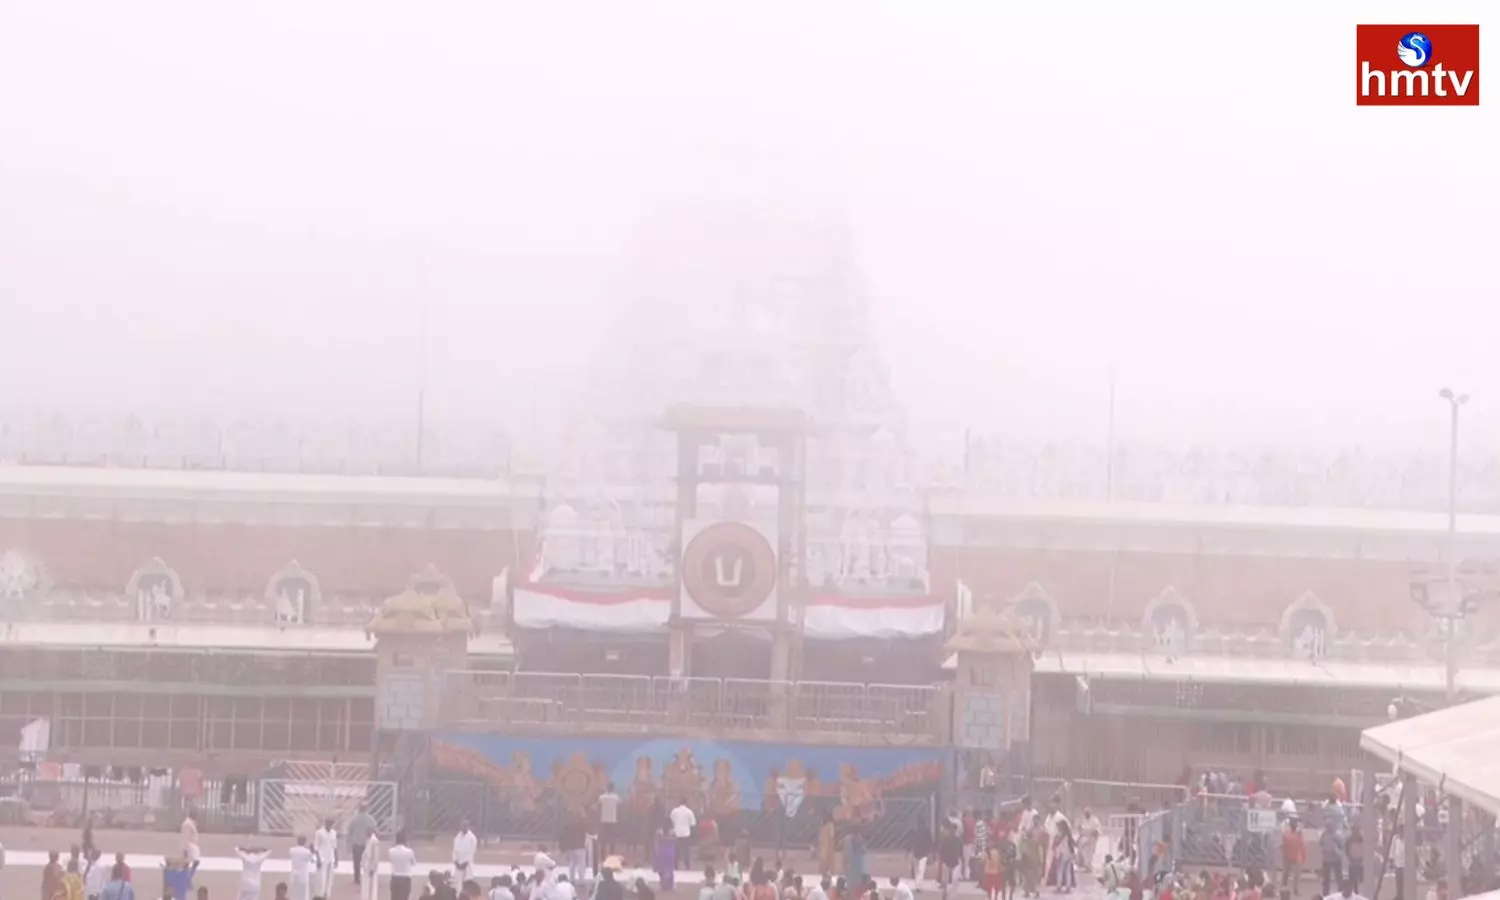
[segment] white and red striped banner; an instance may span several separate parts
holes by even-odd
[[[671,589],[584,590],[535,583],[515,585],[512,606],[514,625],[524,629],[562,628],[622,634],[641,634],[665,631],[672,613]],[[929,596],[916,597],[823,595],[810,598],[805,606],[803,627],[806,637],[826,639],[925,637],[943,632],[945,621],[945,605],[942,599]]]

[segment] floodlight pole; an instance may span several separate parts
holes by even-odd
[[[1457,623],[1464,613],[1464,599],[1460,590],[1456,541],[1457,523],[1457,487],[1458,441],[1460,410],[1468,400],[1468,394],[1456,393],[1447,387],[1439,392],[1439,397],[1450,404],[1450,442],[1447,545],[1448,569],[1448,609],[1444,610],[1445,662],[1445,690],[1448,703],[1452,704],[1457,698],[1457,647],[1453,636]]]
[[[1457,701],[1457,645],[1455,634],[1458,623],[1465,615],[1465,602],[1458,576],[1459,559],[1457,549],[1457,481],[1459,421],[1461,407],[1469,400],[1467,395],[1443,388],[1438,395],[1450,404],[1450,442],[1447,553],[1448,559],[1448,607],[1445,611],[1445,684],[1447,704],[1451,706]],[[1453,896],[1463,896],[1462,880],[1465,869],[1463,862],[1464,808],[1458,797],[1450,795],[1446,798],[1448,813],[1444,854],[1449,885]]]

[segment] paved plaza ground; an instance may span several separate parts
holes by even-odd
[[[247,835],[202,834],[199,845],[203,859],[195,884],[208,887],[211,900],[233,900],[238,896],[239,864],[234,851],[239,844],[258,843],[273,851],[264,868],[262,895],[270,899],[275,883],[286,880],[286,850],[293,842],[284,836],[260,838]],[[7,862],[0,874],[0,900],[39,897],[42,866],[49,851],[58,851],[64,858],[80,836],[77,830],[5,826],[0,827],[0,843],[6,848]],[[127,852],[140,900],[153,900],[161,895],[161,867],[164,856],[178,853],[178,837],[175,833],[101,830],[95,832],[95,841],[109,859],[115,852]],[[515,866],[529,868],[537,845],[512,842],[485,845],[478,856],[476,872],[487,886],[489,876]],[[448,841],[413,844],[419,859],[418,872],[424,875],[429,869],[450,867]],[[883,882],[891,875],[907,875],[905,858],[894,854],[871,854],[868,861],[871,872]],[[661,896],[665,900],[695,900],[699,872],[682,872],[677,890]],[[347,861],[343,862],[334,895],[341,900],[358,898]],[[806,852],[790,852],[786,858],[795,871],[812,872],[815,867]],[[1072,896],[1102,896],[1092,879],[1082,878],[1082,890]],[[969,887],[950,892],[956,896],[980,897],[979,890]],[[936,896],[938,887],[930,882],[919,886],[919,893]],[[381,898],[388,896],[382,879]]]

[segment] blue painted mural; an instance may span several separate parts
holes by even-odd
[[[515,811],[550,809],[578,812],[588,809],[610,781],[614,783],[628,810],[641,814],[658,802],[668,809],[683,801],[702,814],[725,820],[743,813],[782,813],[795,818],[804,810],[830,813],[838,822],[873,822],[886,816],[887,800],[928,801],[940,787],[951,752],[936,748],[866,748],[672,739],[514,737],[491,734],[448,733],[435,737],[430,758],[435,777],[478,782],[504,792]]]

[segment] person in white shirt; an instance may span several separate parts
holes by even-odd
[[[412,875],[415,865],[415,854],[407,844],[405,834],[399,831],[395,836],[394,843],[387,854],[390,866],[390,885],[389,894],[390,900],[410,900],[412,885]]]
[[[377,833],[372,830],[367,834],[361,859],[361,869],[359,881],[359,888],[360,900],[378,900],[379,841]]]
[[[1341,890],[1331,894],[1324,900],[1366,900],[1362,895],[1358,894],[1347,880]],[[1428,900],[1432,900],[1435,895],[1429,892]]]
[[[676,859],[680,865],[691,865],[690,844],[694,829],[697,824],[696,817],[692,809],[684,803],[680,803],[668,813],[676,846]]]
[[[565,874],[559,873],[549,889],[545,893],[546,900],[578,900],[578,895],[576,890]]]
[[[242,868],[238,891],[238,900],[259,900],[261,895],[262,867],[270,852],[260,848],[235,848],[242,862]]]
[[[1034,826],[1038,813],[1030,796],[1028,795],[1022,798],[1022,809],[1019,822],[1019,831],[1023,834],[1031,830]]]
[[[1067,823],[1071,825],[1066,816],[1055,803],[1051,811],[1044,821],[1043,826],[1049,838],[1056,838],[1059,828],[1059,823]]]
[[[331,898],[337,861],[338,836],[332,817],[324,820],[324,825],[314,833],[313,850],[316,857],[317,875],[314,885],[314,897]]]
[[[91,900],[100,896],[108,882],[111,867],[102,862],[100,850],[93,848],[88,851],[87,863],[83,876],[85,897]]]
[[[890,881],[893,893],[893,900],[914,900],[914,893],[910,886],[904,882],[897,876],[891,876]]]
[[[512,880],[509,874],[493,877],[491,884],[491,888],[487,896],[487,900],[517,900],[512,890]]]
[[[828,892],[832,887],[832,881],[830,876],[824,876],[819,883],[817,883],[808,891],[806,900],[829,900]]]
[[[543,848],[539,847],[533,859],[533,866],[540,878],[538,880],[543,882],[550,881],[550,876],[557,866],[555,860],[545,852]]]
[[[596,851],[600,860],[615,854],[618,837],[619,812],[621,799],[617,793],[613,781],[607,783],[606,789],[599,797],[597,802],[599,811],[599,843]]]
[[[460,821],[460,827],[452,842],[452,856],[457,879],[460,883],[468,878],[468,874],[474,862],[478,847],[478,841],[476,836],[472,831],[467,818]]]
[[[1398,891],[1403,889],[1406,863],[1404,841],[1398,824],[1396,833],[1392,835],[1389,846],[1388,866],[1394,871],[1395,877],[1394,883]]]
[[[181,856],[186,860],[190,867],[196,868],[200,858],[199,839],[199,830],[193,813],[190,808],[185,815],[180,830]]]
[[[1043,828],[1048,838],[1046,865],[1051,867],[1057,855],[1059,846],[1059,837],[1064,825],[1071,835],[1071,823],[1059,807],[1058,800],[1054,796],[1051,806],[1051,811],[1043,822]]]
[[[288,883],[290,900],[311,900],[312,869],[314,854],[308,846],[306,837],[299,836],[296,843],[289,852],[289,872]]]

